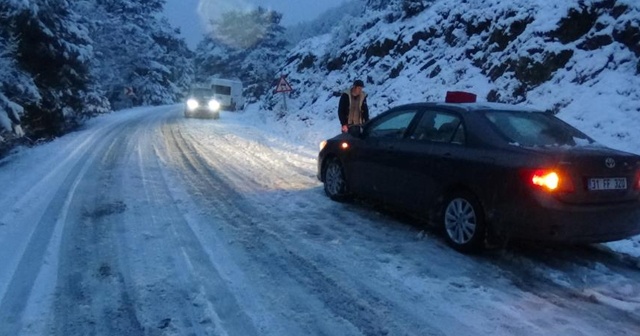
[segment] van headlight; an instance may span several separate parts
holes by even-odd
[[[193,99],[189,99],[187,102],[187,105],[190,110],[194,110],[198,108],[199,106],[199,104],[197,100]]]
[[[208,106],[211,111],[218,111],[220,108],[220,104],[217,100],[213,99],[208,102]]]

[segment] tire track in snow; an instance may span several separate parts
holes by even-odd
[[[550,302],[570,307],[584,316],[592,316],[594,320],[604,317],[606,320],[617,321],[636,326],[634,333],[640,333],[640,269],[622,256],[598,245],[572,246],[533,246],[526,244],[499,253],[490,260],[500,271],[517,286],[523,290],[543,298]],[[625,333],[611,330],[611,334],[625,335]]]
[[[68,215],[72,212],[71,203],[76,194],[79,185],[98,155],[97,151],[90,151],[86,149],[103,149],[109,144],[104,139],[110,139],[111,135],[119,131],[114,127],[107,130],[102,138],[92,137],[92,146],[86,145],[83,152],[74,165],[68,172],[50,200],[37,224],[36,224],[18,264],[12,274],[11,280],[8,284],[0,306],[0,314],[3,318],[0,322],[0,334],[17,335],[22,328],[22,316],[26,307],[30,294],[40,271],[54,232],[57,226],[64,225]]]
[[[148,117],[124,127],[112,151],[104,155],[103,166],[95,167],[97,178],[87,181],[84,194],[90,194],[93,181],[109,181],[112,174],[122,180],[103,184],[105,191],[82,202],[84,208],[102,204],[113,204],[112,200],[121,198],[133,206],[124,212],[101,216],[104,210],[99,208],[89,212],[90,216],[98,214],[97,218],[87,218],[86,213],[78,219],[79,225],[73,230],[66,230],[66,261],[60,276],[55,331],[57,335],[103,334],[126,335],[163,335],[167,334],[222,335],[232,334],[258,335],[242,316],[243,312],[234,306],[232,294],[222,284],[215,282],[215,270],[206,264],[203,253],[198,253],[194,235],[183,228],[186,224],[162,182],[159,165],[149,141],[160,117]],[[124,159],[113,153],[131,153]],[[140,194],[142,189],[143,199],[134,199]]]
[[[100,138],[114,130],[109,127],[104,127],[89,135],[84,139],[79,139],[75,141],[71,141],[64,148],[65,150],[50,156],[40,167],[25,167],[26,174],[16,177],[16,183],[9,185],[8,193],[12,195],[21,195],[16,198],[0,198],[0,208],[8,210],[0,218],[0,222],[9,224],[0,238],[0,245],[6,249],[5,253],[0,255],[0,264],[5,265],[7,272],[0,277],[0,299],[4,296],[6,288],[9,284],[10,279],[3,277],[11,275],[10,271],[16,268],[21,257],[28,245],[28,241],[21,240],[25,232],[29,232],[31,236],[37,231],[38,225],[49,208],[49,204],[57,201],[59,206],[62,195],[60,189],[69,187],[69,176],[80,170],[80,166],[88,156],[87,150],[93,146]]]
[[[118,132],[104,139],[111,144],[95,150],[100,159],[93,164],[90,175],[84,177],[79,188],[79,196],[75,201],[76,212],[64,232],[55,305],[55,317],[52,328],[57,335],[117,334],[138,335],[143,333],[143,327],[137,317],[133,295],[125,280],[128,269],[126,265],[126,255],[122,255],[120,236],[121,214],[127,210],[127,204],[122,201],[117,181],[124,171],[122,154],[125,153],[135,131],[140,128],[146,118],[139,118],[118,126]]]
[[[259,223],[263,215],[249,205],[250,201],[234,190],[220,176],[221,171],[216,171],[205,161],[193,143],[183,137],[179,131],[165,128],[165,139],[173,139],[175,146],[180,148],[174,152],[183,153],[183,160],[188,163],[190,173],[184,176],[199,194],[215,197],[210,206],[216,206],[217,214],[225,218],[225,224],[236,236],[240,236],[240,241],[253,260],[254,267],[259,267],[263,273],[288,283],[292,281],[306,290],[307,294],[297,293],[307,297],[300,300],[308,300],[308,296],[314,297],[322,303],[321,309],[327,309],[339,321],[345,321],[356,330],[365,335],[376,335],[387,334],[391,330],[406,330],[400,334],[412,334],[393,319],[389,319],[390,311],[394,308],[395,304],[364,290],[355,290],[350,286],[345,286],[324,271],[311,260],[301,255],[297,251],[287,248],[287,243]],[[423,325],[421,331],[428,333],[429,326]],[[327,328],[326,332],[331,333],[332,328]],[[437,334],[435,329],[430,333]],[[315,328],[323,328],[315,324]],[[319,331],[315,329],[309,332]],[[268,217],[263,220],[269,221]]]
[[[193,230],[188,221],[175,204],[178,202],[172,196],[164,178],[160,172],[162,168],[157,157],[144,160],[145,163],[152,165],[151,171],[157,172],[153,178],[143,177],[144,185],[147,195],[153,195],[153,199],[149,200],[158,213],[154,216],[167,221],[168,231],[176,242],[177,248],[176,254],[180,255],[180,258],[175,258],[175,265],[179,271],[178,275],[183,288],[192,290],[184,296],[200,301],[194,304],[202,307],[204,311],[191,313],[190,318],[193,324],[202,323],[204,315],[206,324],[210,324],[215,335],[259,335],[252,322],[240,307],[234,294],[229,288],[228,283],[216,268],[198,236]],[[154,149],[150,146],[141,152],[155,155]],[[149,171],[149,166],[140,169]],[[155,183],[146,183],[151,180]]]

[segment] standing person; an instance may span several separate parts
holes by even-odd
[[[363,91],[364,85],[363,80],[355,80],[351,88],[342,93],[339,103],[338,113],[343,133],[348,131],[349,127],[362,125],[369,120],[369,112],[366,100],[367,94]]]

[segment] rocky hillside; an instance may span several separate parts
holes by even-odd
[[[270,94],[263,100],[263,109],[280,111],[277,117],[286,119],[335,120],[337,100],[334,93],[345,90],[356,77],[364,80],[374,115],[393,105],[414,101],[442,101],[447,90],[467,90],[477,93],[480,100],[525,104],[559,113],[560,117],[582,128],[588,128],[591,135],[607,144],[607,137],[632,140],[638,147],[628,148],[640,152],[640,136],[625,130],[640,129],[640,3],[636,0],[565,0],[561,1],[497,0],[401,0],[391,1],[369,0],[363,16],[347,18],[330,33],[300,42],[292,51],[282,69],[295,89],[288,102],[290,112],[286,113],[278,108],[281,97]],[[610,129],[623,130],[612,133]]]

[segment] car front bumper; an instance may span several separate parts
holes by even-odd
[[[189,109],[188,106],[185,110],[185,113],[190,115],[209,116],[216,115],[220,113],[220,111],[218,110],[213,110],[207,107],[201,107],[194,109]]]

